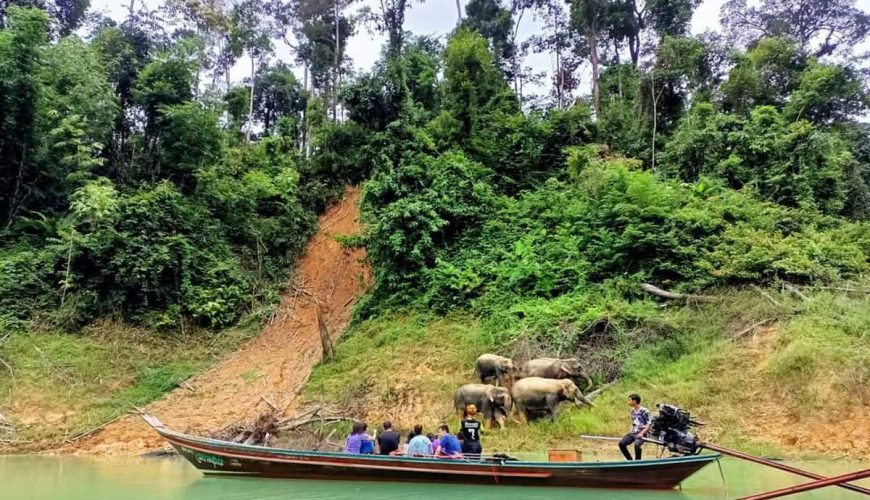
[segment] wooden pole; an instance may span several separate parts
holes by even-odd
[[[701,447],[733,457],[764,465],[815,480],[827,480],[827,477],[780,463],[762,458],[756,457],[708,443],[700,443]],[[839,481],[844,484],[831,483],[843,488],[870,496],[870,490],[859,486],[844,483]]]
[[[834,477],[815,481],[809,483],[775,490],[755,495],[742,497],[740,500],[765,500],[812,490],[834,485],[843,486],[846,482],[859,480],[865,478],[870,477],[870,469],[864,469],[864,470]]]

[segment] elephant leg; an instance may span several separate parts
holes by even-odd
[[[550,416],[551,422],[555,422],[556,410],[558,406],[559,402],[559,395],[551,394],[546,397],[546,406]]]
[[[497,385],[501,387],[505,387],[505,383],[503,371],[501,369],[497,368],[496,369],[496,379]]]
[[[504,413],[499,411],[494,415],[494,419],[495,419],[498,425],[499,429],[504,429],[505,425],[505,415]]]
[[[528,420],[527,415],[525,407],[522,406],[518,404],[514,407],[518,418],[521,425],[528,425]]]
[[[484,420],[483,424],[484,428],[489,428],[493,414],[493,409],[491,404],[488,399],[484,399],[481,404],[480,412],[484,415]]]

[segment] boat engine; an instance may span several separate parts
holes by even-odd
[[[671,452],[686,455],[694,455],[701,451],[698,439],[691,431],[691,427],[704,425],[704,423],[691,418],[690,413],[674,405],[657,403],[658,415],[652,420],[650,432],[650,436],[668,448]]]

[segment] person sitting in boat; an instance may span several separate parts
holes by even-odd
[[[346,445],[344,449],[344,453],[355,454],[361,454],[366,453],[369,449],[373,450],[373,437],[366,434],[367,425],[363,422],[354,420],[351,433],[346,440]],[[368,453],[372,453],[372,451],[368,451]]]
[[[388,420],[383,423],[383,431],[377,438],[379,453],[381,455],[394,455],[398,452],[401,439],[400,434],[394,430],[391,421]]]
[[[440,444],[440,436],[430,433],[428,433],[427,436],[432,444],[433,454]]]
[[[440,443],[435,451],[435,456],[439,458],[463,458],[461,445],[457,437],[451,434],[447,424],[442,424],[439,428]]]
[[[465,415],[463,419],[460,423],[460,431],[462,438],[462,450],[463,454],[481,455],[482,451],[482,447],[480,441],[480,435],[481,423],[476,419],[477,411],[476,405],[469,403],[465,409]]]
[[[428,436],[423,434],[423,430],[421,425],[416,425],[414,428],[414,436],[408,444],[405,452],[406,456],[432,456],[434,453],[432,442]]]
[[[636,393],[630,395],[628,399],[629,406],[631,407],[630,415],[631,425],[631,431],[622,438],[619,442],[619,449],[627,460],[633,460],[628,450],[630,444],[634,443],[634,448],[635,460],[641,460],[642,456],[642,451],[643,437],[649,429],[651,421],[649,410],[640,405],[641,397]]]

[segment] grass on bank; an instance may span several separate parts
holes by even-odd
[[[100,322],[75,334],[56,332],[13,333],[0,344],[0,357],[10,365],[12,373],[0,366],[0,412],[16,426],[17,440],[39,444],[60,441],[89,430],[127,412],[135,406],[141,407],[175,388],[180,382],[205,369],[226,354],[232,352],[261,329],[259,323],[253,319],[232,328],[207,334],[202,331],[160,332],[109,321]]]
[[[656,402],[675,403],[710,424],[701,430],[702,438],[750,452],[772,455],[813,456],[827,452],[787,441],[778,432],[789,426],[813,426],[821,435],[841,425],[837,417],[851,417],[860,422],[861,409],[870,405],[867,382],[870,371],[870,297],[819,291],[807,303],[770,291],[782,305],[776,306],[753,290],[723,290],[726,299],[716,305],[692,306],[669,304],[630,330],[609,332],[614,338],[595,355],[619,359],[620,380],[597,399],[595,409],[575,409],[565,404],[555,424],[540,420],[527,427],[512,425],[500,432],[489,432],[484,442],[488,450],[539,451],[561,446],[590,447],[578,437],[582,434],[622,435],[628,427],[626,396],[632,392],[640,392],[651,410]],[[360,410],[373,425],[388,417],[404,430],[419,422],[432,431],[440,421],[457,424],[452,412],[452,392],[463,383],[473,382],[473,360],[482,352],[511,353],[511,346],[494,346],[483,321],[469,316],[453,315],[440,319],[412,313],[386,314],[352,327],[338,347],[335,361],[317,366],[303,395],[310,401],[342,402]],[[770,322],[735,340],[730,337],[760,322]],[[576,352],[583,359],[588,353]]]

